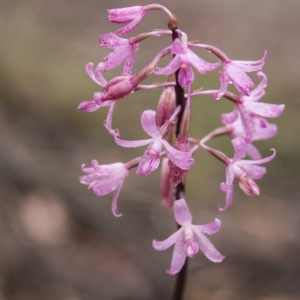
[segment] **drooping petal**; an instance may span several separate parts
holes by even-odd
[[[155,72],[154,73],[158,75],[169,75],[176,72],[180,67],[181,63],[181,60],[180,55],[176,55],[172,60],[167,66],[163,68],[159,68],[157,67]]]
[[[167,273],[173,275],[179,272],[182,268],[185,262],[186,258],[185,250],[184,245],[184,236],[182,235],[180,235],[177,240],[174,247],[171,264],[169,270],[168,268]]]
[[[230,164],[226,167],[226,183],[221,183],[220,187],[222,191],[226,191],[228,188],[228,187],[232,185],[234,178],[234,173]]]
[[[115,217],[121,217],[122,215],[123,214],[119,214],[117,208],[117,203],[118,197],[120,193],[123,183],[123,181],[117,188],[114,193],[112,201],[112,205],[111,206],[112,212]]]
[[[123,46],[121,47],[115,48],[113,52],[110,53],[105,57],[102,69],[104,71],[106,71],[115,67],[119,66],[129,54],[131,49],[131,46]]]
[[[226,183],[221,183],[220,188],[224,191],[226,191],[226,202],[224,207],[221,207],[220,203],[217,208],[220,211],[224,211],[231,205],[233,196],[233,184],[229,185],[225,184]]]
[[[159,241],[153,240],[152,244],[155,249],[159,251],[162,251],[167,249],[175,243],[179,238],[181,235],[183,238],[183,228],[182,228],[178,230],[165,240],[163,241]]]
[[[181,198],[183,199],[176,200],[174,203],[174,216],[176,221],[179,225],[183,226],[187,224],[191,224],[192,222],[192,216],[190,211],[186,203],[185,199]]]
[[[147,110],[143,112],[141,116],[141,124],[146,133],[150,136],[154,138],[160,138],[161,136],[161,135],[158,128],[156,124],[155,115],[156,117],[156,112],[153,110]]]
[[[250,96],[245,96],[243,97],[244,101],[251,101],[255,102],[262,98],[265,94],[265,89],[267,85],[267,79],[266,75],[262,72],[257,72],[257,77],[260,78],[261,78],[261,82],[252,90]]]
[[[122,73],[122,76],[127,76],[131,75],[132,68],[134,63],[135,52],[138,50],[139,46],[140,45],[136,44],[132,46],[131,50],[128,54],[126,58],[125,57],[124,65]]]
[[[232,161],[233,162],[235,162],[239,160],[244,157],[245,157],[246,153],[246,150],[247,144],[243,138],[237,137],[231,141],[231,142],[233,146],[234,150],[234,155]]]
[[[284,104],[280,105],[266,103],[256,102],[245,102],[244,105],[248,111],[252,112],[260,116],[265,117],[271,118],[275,118],[281,115],[285,107],[285,105]]]
[[[248,164],[252,165],[253,164],[257,165],[266,163],[274,159],[276,155],[276,153],[275,149],[271,149],[272,152],[273,150],[273,154],[271,156],[267,157],[257,160],[252,161],[250,160],[240,160],[240,162],[244,165]]]
[[[199,233],[203,232],[204,233],[211,235],[217,233],[219,230],[221,226],[221,222],[220,220],[216,218],[215,221],[209,224],[203,225],[192,225],[193,231]]]
[[[88,74],[91,78],[92,79],[98,84],[103,87],[104,86],[108,83],[107,82],[101,73],[100,68],[101,70],[101,64],[99,64],[96,68],[95,73],[93,69],[94,64],[92,63],[88,63],[86,66],[86,70]]]
[[[205,74],[206,72],[215,70],[220,64],[219,62],[215,63],[210,63],[204,60],[195,54],[192,50],[188,49],[188,56],[191,63],[196,69],[200,74]]]
[[[84,101],[79,104],[78,109],[84,112],[93,112],[99,109],[102,106],[100,106],[94,101]]]
[[[254,84],[252,80],[245,72],[245,71],[240,68],[235,64],[232,62],[230,62],[227,69],[228,74],[236,88],[241,94],[249,96],[251,90],[254,86]]]
[[[200,232],[196,231],[195,234],[196,234],[196,238],[199,248],[208,259],[214,262],[222,262],[225,257],[218,251],[205,235]]]
[[[241,68],[244,72],[248,72],[259,71],[264,65],[266,58],[267,60],[268,54],[267,50],[265,50],[264,54],[262,58],[262,59],[255,61],[237,61],[239,60],[234,61],[235,64]]]
[[[122,140],[117,137],[118,134],[115,134],[114,137],[115,143],[119,145],[120,146],[127,148],[133,148],[142,146],[147,145],[153,142],[153,139],[141,140],[132,141]]]
[[[220,89],[217,93],[213,93],[211,94],[214,99],[218,100],[224,95],[227,90],[230,79],[228,74],[226,70],[226,66],[222,67],[224,68],[222,72],[221,70],[219,73],[219,77],[221,84]]]

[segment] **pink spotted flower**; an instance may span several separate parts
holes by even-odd
[[[103,71],[116,67],[124,61],[124,65],[122,74],[123,76],[130,75],[133,66],[135,53],[139,49],[139,44],[135,43],[131,43],[133,39],[125,39],[119,37],[113,33],[105,34],[100,36],[99,41],[100,45],[110,49],[115,49],[105,57],[104,62],[101,67]]]
[[[176,222],[182,227],[165,240],[160,242],[155,240],[153,242],[153,247],[157,250],[161,251],[166,249],[175,244],[170,268],[166,272],[172,275],[178,273],[183,266],[187,257],[191,258],[198,253],[200,249],[208,259],[214,262],[221,262],[225,257],[221,254],[218,251],[204,234],[208,234],[210,235],[218,232],[221,226],[221,222],[218,218],[212,223],[204,225],[192,225],[192,215],[184,199],[179,199],[174,202],[174,214]]]
[[[219,185],[222,191],[226,192],[226,203],[224,208],[218,207],[219,211],[223,211],[229,207],[232,201],[233,195],[233,182],[235,177],[238,181],[240,188],[244,191],[246,195],[253,196],[258,196],[260,192],[259,186],[255,183],[253,179],[260,179],[264,176],[266,172],[266,168],[258,165],[266,163],[275,158],[276,152],[274,149],[270,149],[274,152],[271,156],[261,159],[257,160],[243,160],[246,154],[247,148],[247,144],[242,138],[238,137],[232,140],[232,144],[234,149],[234,155],[232,159],[228,159],[226,169],[226,183],[223,182]]]
[[[187,42],[184,37],[183,43],[178,39],[174,40],[172,45],[171,52],[176,56],[172,60],[166,67],[162,68],[157,68],[154,74],[163,75],[169,75],[180,69],[178,78],[180,85],[184,88],[188,88],[194,80],[194,74],[192,68],[193,65],[199,73],[204,74],[209,71],[216,69],[219,65],[219,63],[210,63],[205,61],[199,57],[188,47]]]
[[[122,163],[115,163],[107,165],[99,165],[96,160],[92,160],[90,168],[86,168],[85,165],[82,165],[82,169],[87,175],[80,176],[79,179],[80,183],[88,185],[88,188],[93,190],[96,195],[99,196],[105,195],[113,191],[115,191],[112,202],[112,207],[111,205],[113,215],[117,217],[122,216],[117,211],[117,200],[122,186],[124,181],[129,174],[129,171],[126,165]]]
[[[124,35],[130,32],[135,28],[137,27],[148,11],[146,6],[134,6],[130,7],[121,8],[113,9],[109,9],[108,12],[108,17],[111,22],[118,23],[118,24],[129,23],[119,29],[115,32],[119,35]]]

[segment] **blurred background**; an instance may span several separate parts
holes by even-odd
[[[90,100],[99,87],[85,73],[86,62],[99,63],[109,51],[100,47],[97,40],[101,34],[116,30],[119,26],[109,23],[105,9],[126,6],[150,4],[145,0],[136,1],[56,0],[0,0],[0,139],[0,299],[27,300],[31,299],[100,300],[170,299],[175,279],[164,272],[171,262],[172,248],[162,252],[155,251],[151,245],[153,239],[164,240],[176,229],[172,213],[160,206],[159,187],[159,170],[148,177],[137,177],[133,171],[123,186],[119,200],[119,210],[124,216],[114,219],[110,209],[112,194],[98,198],[78,181],[81,163],[89,165],[92,158],[102,163],[125,162],[142,153],[143,149],[124,149],[117,146],[103,127],[107,108],[88,114],[78,111],[77,106],[82,100]],[[219,188],[219,183],[225,180],[225,167],[206,153],[199,151],[195,156],[196,162],[187,179],[187,200],[196,224],[206,224],[218,216],[223,224],[219,233],[211,237],[214,244],[226,258],[222,264],[212,264],[200,253],[190,261],[188,281],[184,299],[235,300],[300,300],[300,212],[299,193],[300,189],[299,126],[300,99],[299,78],[300,22],[299,18],[300,4],[298,0],[269,0],[265,1],[237,0],[168,1],[162,0],[160,4],[176,8],[180,28],[188,33],[190,39],[217,46],[226,52],[234,60],[256,60],[261,58],[265,49],[270,53],[264,70],[269,80],[266,96],[261,101],[287,105],[284,114],[273,122],[279,126],[278,135],[272,139],[255,143],[265,157],[270,155],[270,147],[277,150],[277,158],[268,164],[268,173],[259,183],[262,196],[254,198],[245,196],[236,185],[233,204],[226,212],[220,213],[215,209],[219,203],[224,204],[225,195]],[[147,137],[140,127],[140,115],[144,109],[155,109],[161,91],[140,91],[119,102],[114,115],[114,127],[120,128],[124,139],[142,139]],[[193,110],[191,136],[199,138],[220,125],[220,112],[232,111],[233,105],[222,100],[217,103],[207,96],[193,100]],[[158,51],[171,43],[168,37],[148,39],[141,44],[134,67],[134,73],[145,65]],[[150,12],[132,35],[158,28],[166,28],[167,16],[161,12]],[[194,87],[219,88],[216,71],[206,76],[197,76]],[[225,137],[209,143],[232,156],[230,139]],[[121,67],[104,74],[108,80],[120,73]],[[204,58],[214,61],[211,55],[205,53]],[[153,75],[147,82],[158,81]]]

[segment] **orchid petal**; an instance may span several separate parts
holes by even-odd
[[[180,151],[171,146],[167,141],[163,140],[162,141],[162,142],[164,145],[167,155],[169,158],[175,165],[184,170],[187,170],[191,168],[194,162],[194,161],[191,157],[192,153],[191,151],[187,152]]]
[[[232,161],[233,163],[240,160],[242,158],[246,156],[246,150],[247,144],[244,139],[243,139],[239,137],[235,137],[231,142],[233,146],[234,150],[234,155]]]
[[[220,186],[223,191],[226,191],[226,202],[224,207],[222,208],[220,204],[219,203],[218,208],[217,206],[218,211],[224,211],[231,205],[233,197],[233,184],[229,185],[226,184],[226,189],[224,183],[220,183],[222,184]]]
[[[216,218],[215,221],[209,224],[203,225],[192,225],[193,231],[199,234],[199,233],[203,233],[202,232],[210,235],[214,234],[218,232],[221,226],[221,222],[220,220]]]
[[[262,158],[261,154],[257,148],[252,144],[247,144],[247,148],[246,152],[249,157],[254,160],[258,160]]]
[[[131,49],[131,46],[123,46],[121,47],[115,48],[113,52],[110,53],[105,57],[102,69],[104,71],[106,71],[115,67],[119,66],[129,54]]]
[[[95,73],[93,69],[94,64],[92,63],[88,63],[86,66],[86,70],[88,74],[91,78],[93,80],[98,84],[103,87],[104,86],[108,83],[107,82],[103,76],[100,71],[101,67],[101,65],[100,63],[96,68]],[[100,65],[100,67],[98,66]]]
[[[118,133],[115,133],[114,138],[116,144],[123,147],[128,148],[133,148],[142,146],[147,145],[153,142],[153,139],[142,140],[132,141],[122,140],[117,137]]]
[[[124,65],[122,73],[122,76],[127,76],[131,75],[132,68],[134,63],[135,52],[137,51],[139,47],[138,44],[136,44],[132,46],[131,50],[128,54],[126,58],[125,57]]]
[[[124,35],[130,32],[137,27],[145,15],[146,13],[146,11],[143,11],[142,13],[129,23],[126,25],[118,29],[116,32],[119,35]]]
[[[181,41],[177,38],[173,41],[171,48],[171,49],[172,54],[181,55],[179,54],[184,54],[188,51],[187,50],[182,44]]]
[[[98,105],[94,102],[96,101],[84,101],[79,104],[78,109],[84,112],[93,112],[99,109],[101,106]]]
[[[266,163],[274,159],[276,155],[276,151],[275,149],[271,149],[272,152],[273,150],[273,154],[271,156],[261,159],[252,161],[250,160],[243,160],[239,161],[242,162],[244,164],[256,164],[254,165]]]
[[[205,235],[200,232],[196,231],[195,230],[197,243],[199,247],[199,248],[208,259],[214,262],[221,262],[226,257],[219,252]]]
[[[115,191],[113,196],[112,203],[111,207],[113,215],[116,217],[121,217],[122,215],[123,214],[119,214],[117,210],[117,203],[118,197],[120,193],[123,183],[124,182],[122,182]]]
[[[261,179],[266,173],[266,167],[259,166],[252,164],[242,164],[242,162],[238,164],[239,166],[250,178],[255,179]]]
[[[178,273],[182,268],[185,262],[186,258],[186,256],[184,246],[184,236],[182,235],[180,235],[177,240],[174,247],[171,264],[169,270],[168,268],[167,273],[172,275]]]
[[[159,241],[153,240],[152,244],[155,249],[159,251],[162,251],[167,249],[171,246],[177,241],[179,237],[183,235],[183,228],[182,228],[178,230],[165,240],[163,241]]]
[[[158,75],[169,75],[173,73],[175,73],[175,71],[179,69],[181,64],[181,60],[180,55],[176,55],[172,60],[167,66],[163,68],[159,68],[157,67],[155,72],[154,73]]]
[[[219,76],[221,84],[220,89],[217,93],[212,93],[212,97],[218,100],[224,95],[227,90],[229,82],[230,82],[230,78],[228,74],[225,69],[225,65],[224,67],[224,70],[219,72]]]
[[[186,67],[181,67],[179,73],[178,77],[178,81],[182,88],[186,88],[192,84],[194,80],[194,74],[192,68],[188,65],[184,66]]]
[[[225,113],[221,114],[221,122],[226,125],[231,124],[237,120],[238,116],[238,110],[235,108],[232,112],[228,113]]]
[[[150,136],[154,138],[161,138],[161,135],[158,128],[157,127],[155,119],[156,113],[154,110],[147,110],[143,112],[141,116],[141,124],[146,133]]]
[[[182,226],[186,225],[187,224],[191,224],[192,222],[192,216],[190,211],[187,205],[185,200],[183,198],[175,201],[173,206],[175,219],[178,224]]]
[[[196,69],[200,74],[204,74],[209,71],[215,70],[220,64],[219,62],[215,63],[211,63],[204,60],[198,56],[191,50],[189,48],[188,53],[189,60],[191,63]]]
[[[128,39],[121,38],[116,35],[113,33],[107,33],[109,34],[104,34],[100,36],[99,41],[100,45],[105,47],[108,48],[113,48],[120,47],[129,45],[129,43]]]
[[[274,104],[265,103],[253,102],[245,102],[244,105],[248,111],[252,112],[260,116],[265,117],[271,118],[275,118],[281,115],[285,107],[285,105],[284,104],[280,105]]]

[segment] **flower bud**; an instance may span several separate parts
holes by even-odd
[[[112,80],[107,83],[103,89],[102,94],[101,101],[116,100],[122,99],[124,97],[133,92],[137,85],[133,84],[131,80],[133,76],[119,76],[112,79]]]
[[[165,88],[159,100],[156,113],[155,119],[157,127],[161,127],[167,120],[169,120],[173,113],[175,108],[175,104],[176,98],[174,87],[169,87]]]

